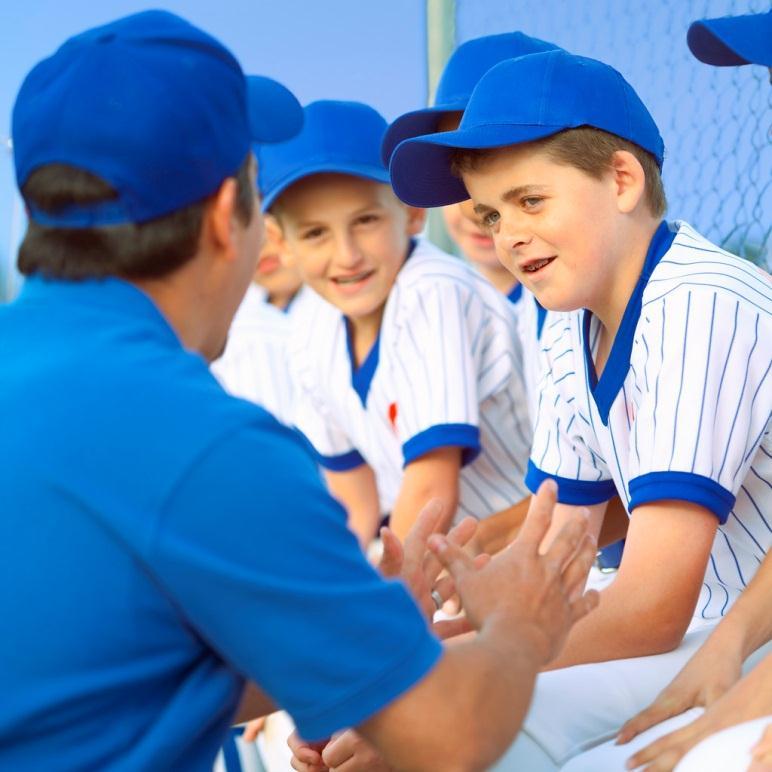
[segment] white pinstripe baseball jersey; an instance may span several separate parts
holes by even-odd
[[[544,356],[542,352],[541,337],[544,325],[550,315],[538,302],[533,294],[520,283],[507,296],[514,307],[517,319],[517,327],[523,351],[523,368],[530,414],[533,422],[535,422],[540,382],[544,365]]]
[[[532,435],[524,390],[521,347],[517,338],[515,316],[508,300],[468,266],[425,241],[419,241],[398,275],[386,304],[379,339],[359,369],[353,368],[345,318],[332,306],[318,306],[307,330],[296,336],[290,363],[297,371],[299,394],[296,424],[318,452],[321,465],[333,470],[351,469],[365,460],[375,471],[382,511],[390,513],[402,483],[404,465],[437,447],[456,446],[463,448],[458,515],[488,516],[528,496],[523,479]]]
[[[545,327],[543,345],[549,368],[543,379],[528,480],[531,490],[547,474],[558,478],[562,502],[580,504],[608,500],[616,489],[629,511],[642,504],[671,499],[694,502],[716,513],[719,524],[696,613],[708,619],[722,615],[752,576],[772,543],[772,438],[770,422],[772,407],[772,284],[769,276],[753,265],[719,249],[681,221],[668,228],[663,223],[652,242],[641,277],[629,303],[600,380],[596,379],[593,360],[600,324],[587,310],[556,315]]]
[[[293,425],[293,387],[286,359],[286,352],[291,330],[290,318],[266,302],[265,292],[258,286],[251,284],[233,320],[224,354],[210,366],[213,373],[229,393],[259,404],[284,424]]]

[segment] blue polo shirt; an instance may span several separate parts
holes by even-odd
[[[258,407],[225,395],[201,357],[186,351],[153,302],[133,285],[119,280],[65,282],[30,279],[16,303],[0,308],[0,685],[0,769],[209,769],[233,715],[246,678],[255,682],[294,717],[302,735],[313,741],[366,719],[417,682],[439,658],[441,649],[402,584],[383,581],[364,559],[339,507],[325,491],[310,456],[295,435]]]

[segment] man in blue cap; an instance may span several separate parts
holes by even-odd
[[[251,717],[278,705],[290,711],[304,736],[319,741],[342,727],[355,726],[397,767],[467,769],[492,762],[516,731],[537,669],[554,656],[570,625],[593,606],[594,598],[580,595],[593,547],[578,517],[547,556],[537,551],[551,514],[554,489],[545,486],[518,545],[479,570],[450,538],[432,537],[433,557],[423,573],[424,546],[440,514],[436,503],[425,510],[403,561],[425,610],[432,578],[447,564],[479,636],[445,651],[401,582],[386,582],[368,565],[300,440],[260,408],[225,395],[206,365],[224,346],[229,324],[254,273],[262,232],[249,141],[275,142],[298,131],[301,113],[295,99],[275,83],[264,81],[250,129],[243,72],[222,44],[176,16],[156,11],[131,16],[72,38],[28,75],[17,97],[13,119],[17,179],[31,219],[18,262],[27,279],[19,300],[0,310],[1,403],[0,480],[4,497],[0,521],[0,656],[0,766],[4,769],[209,769],[248,679],[261,687],[249,692]],[[523,580],[531,589],[516,597],[504,589]]]

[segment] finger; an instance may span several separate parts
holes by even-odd
[[[489,563],[491,559],[491,555],[486,553],[482,553],[473,557],[473,562],[476,569],[481,569]]]
[[[570,600],[578,598],[583,592],[586,585],[589,572],[595,560],[597,552],[597,545],[595,539],[589,534],[585,534],[578,550],[563,572],[563,587]]]
[[[532,552],[536,553],[541,542],[548,531],[552,518],[554,508],[557,501],[557,485],[554,480],[547,479],[540,485],[536,494],[532,497],[527,514],[516,540],[520,544],[529,548]]]
[[[387,577],[394,577],[399,575],[404,561],[404,552],[402,544],[397,536],[387,527],[383,527],[380,532],[380,536],[383,548],[383,552],[378,567],[382,576]]]
[[[459,617],[451,619],[437,621],[432,624],[432,629],[435,635],[441,640],[447,640],[456,636],[472,632],[473,628],[465,616],[459,616]]]
[[[665,720],[683,712],[688,708],[672,700],[657,698],[654,703],[627,721],[620,730],[616,740],[616,744],[625,744],[644,731]]]
[[[545,553],[544,558],[550,563],[554,563],[562,571],[574,556],[583,542],[588,526],[588,510],[582,508],[572,515],[568,521],[563,525]]]
[[[452,576],[448,575],[445,575],[435,583],[433,588],[439,595],[442,598],[443,604],[451,598],[456,593],[455,582]]]
[[[589,590],[581,596],[570,602],[571,625],[574,624],[586,616],[598,606],[600,599],[600,594],[595,590]]]
[[[353,731],[350,730],[343,733],[328,744],[322,752],[322,759],[323,763],[332,768],[339,766],[354,756],[357,746],[361,741],[358,735]]]
[[[455,579],[457,586],[461,580],[471,572],[475,570],[473,560],[463,549],[450,542],[448,538],[438,534],[435,534],[430,537],[428,544],[429,548],[436,556],[441,563]]]
[[[404,542],[404,564],[420,565],[425,555],[427,540],[431,534],[438,531],[446,508],[441,499],[435,497],[429,500],[420,511]]]
[[[628,770],[648,763],[659,764],[655,769],[669,769],[670,767],[663,766],[664,762],[673,758],[672,765],[674,766],[687,751],[701,739],[707,733],[699,729],[700,724],[699,719],[685,727],[670,733],[651,743],[631,756],[627,763]]]
[[[664,752],[644,768],[643,772],[672,772],[676,766],[687,752],[689,748],[671,748]],[[627,762],[627,769],[635,769],[635,766],[630,766],[632,759]]]
[[[466,517],[450,530],[447,536],[451,542],[460,546],[464,546],[469,542],[476,532],[479,523],[474,517]],[[432,552],[428,552],[425,557],[423,570],[425,575],[430,583],[434,582],[442,570],[442,565]]]

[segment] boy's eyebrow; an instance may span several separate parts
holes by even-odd
[[[510,202],[521,197],[544,191],[546,187],[537,185],[523,185],[511,189],[502,194],[501,200],[505,202]]]

